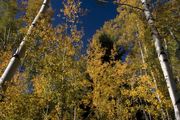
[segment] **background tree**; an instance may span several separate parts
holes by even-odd
[[[164,83],[161,71],[160,71],[157,59],[150,59],[156,65],[149,64],[149,58],[152,54],[154,58],[155,53],[148,51],[146,46],[153,45],[153,43],[147,43],[147,39],[151,39],[149,28],[141,17],[143,13],[133,7],[125,6],[119,8],[121,14],[114,20],[105,24],[101,30],[94,36],[90,45],[88,53],[88,59],[87,70],[91,77],[93,81],[93,106],[95,106],[95,114],[97,118],[102,119],[121,119],[125,118],[130,119],[135,117],[145,119],[165,119],[171,116],[167,113],[172,111],[171,106],[167,93],[167,89],[164,90],[163,88],[157,87],[157,83],[163,86]],[[138,6],[141,4],[140,1],[126,1],[128,5],[133,6]],[[150,72],[155,71],[157,76],[153,76]],[[139,47],[139,42],[141,43],[142,47]],[[155,49],[151,46],[149,50]],[[144,56],[142,56],[142,49],[144,53]],[[117,116],[121,116],[123,118],[118,118]],[[162,109],[168,110],[163,112]],[[142,57],[144,57],[144,63]],[[112,95],[114,97],[108,97]],[[122,102],[117,102],[119,100]],[[125,68],[122,66],[126,66]],[[117,72],[120,71],[121,73]]]
[[[172,105],[169,96],[166,85],[155,50],[154,44],[152,40],[150,27],[147,25],[140,0],[121,0],[118,9],[119,13],[116,18],[105,23],[99,31],[98,29],[91,41],[87,51],[87,56],[82,54],[82,42],[83,30],[80,29],[79,18],[82,13],[81,2],[76,0],[63,0],[63,7],[60,11],[60,15],[62,19],[61,23],[56,27],[52,27],[52,19],[53,12],[50,6],[46,8],[46,12],[42,15],[28,39],[26,46],[27,50],[20,66],[12,81],[7,83],[7,90],[1,95],[0,104],[0,119],[7,120],[12,119],[41,119],[64,120],[68,119],[79,120],[79,119],[86,120],[106,120],[143,119],[147,120],[156,119],[174,119],[174,114]],[[177,25],[179,21],[175,18],[179,15],[177,14],[179,1],[172,1],[153,9],[153,14],[156,18],[155,24],[165,40],[163,40],[163,44],[167,46],[166,51],[174,69],[174,73],[178,79],[179,72],[177,52],[178,48],[179,29]],[[11,56],[16,45],[18,45],[22,37],[27,31],[27,27],[22,26],[19,18],[14,19],[16,13],[12,13],[7,17],[11,22],[3,23],[1,38],[0,62],[0,73],[2,72]],[[23,3],[26,9],[23,19],[23,23],[27,26],[31,23],[34,17],[37,13],[43,1],[29,0],[26,4]],[[14,42],[14,37],[19,38]],[[11,4],[13,1],[5,3]],[[3,29],[8,26],[7,30]],[[168,23],[166,21],[173,21]]]

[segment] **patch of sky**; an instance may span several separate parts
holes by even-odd
[[[92,37],[96,30],[102,27],[104,23],[105,22],[112,19],[117,15],[117,11],[116,10],[117,7],[114,3],[113,5],[113,0],[81,0],[83,9],[87,9],[87,14],[84,16],[80,17],[81,24],[78,25],[79,29],[81,27],[83,27],[84,33],[83,41],[84,49],[86,49],[88,44],[88,42]],[[62,16],[58,16],[61,8],[63,7],[61,2],[58,1],[60,0],[52,0],[51,3],[52,7],[54,11],[53,21],[52,23],[54,27],[63,21],[61,17]]]

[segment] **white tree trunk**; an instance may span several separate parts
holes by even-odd
[[[143,50],[143,46],[141,42],[142,41],[138,41],[139,46],[142,60],[142,64],[145,64],[145,59]],[[156,92],[156,96],[159,102],[159,103],[161,106],[162,116],[163,114],[162,119],[165,120],[165,116],[166,116],[162,106],[162,103],[158,93]],[[155,85],[155,89],[157,90],[158,89],[156,80],[153,74],[153,72],[151,72],[151,73],[153,80],[153,81]],[[146,76],[147,74],[147,69],[145,72]],[[147,54],[146,52],[145,54]],[[150,115],[149,114],[149,116],[150,116]]]
[[[76,120],[76,113],[77,115],[76,110],[77,110],[75,105],[74,110],[74,116],[73,120]]]
[[[23,58],[25,53],[25,43],[27,39],[28,35],[30,35],[32,31],[32,30],[35,25],[41,14],[45,9],[48,4],[49,1],[48,0],[44,0],[42,5],[38,13],[31,24],[27,32],[26,36],[25,36],[20,44],[20,45],[13,56],[12,57],[7,67],[2,75],[0,79],[0,87],[4,89],[5,89],[4,83],[7,81],[11,80],[11,79],[15,73],[21,61],[21,58]]]
[[[145,64],[145,60],[144,53],[142,47],[141,41],[138,40],[138,42],[140,50],[142,61],[143,64]]]
[[[180,96],[178,96],[178,92],[176,86],[176,84],[174,80],[172,71],[170,65],[168,61],[168,59],[161,42],[161,36],[160,36],[158,31],[155,25],[154,24],[153,18],[146,0],[141,0],[142,3],[144,8],[144,12],[149,26],[151,30],[153,39],[155,44],[156,51],[158,56],[163,74],[166,81],[170,97],[174,108],[175,114],[176,119],[179,120],[180,120]]]
[[[162,106],[162,103],[159,95],[157,91],[158,89],[158,87],[156,79],[153,72],[151,70],[151,75],[153,79],[153,81],[155,85],[156,92],[156,96],[158,100],[161,107],[162,115],[162,119],[165,120],[166,116],[166,114]],[[168,119],[168,116],[167,117]]]

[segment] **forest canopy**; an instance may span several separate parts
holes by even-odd
[[[0,120],[175,120],[180,120],[180,13],[180,1],[176,0],[116,0],[112,1],[108,0],[96,0],[96,4],[104,6],[113,2],[117,7],[117,13],[116,17],[105,22],[100,28],[96,30],[90,41],[86,40],[87,45],[83,43],[85,34],[81,19],[89,13],[87,9],[83,5],[83,0],[63,0],[58,3],[58,15],[61,19],[55,27],[53,24],[55,10],[52,6],[51,0],[0,0],[0,99]],[[91,18],[86,20],[93,26]]]

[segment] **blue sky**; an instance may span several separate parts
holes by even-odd
[[[88,11],[87,15],[84,16],[80,18],[80,20],[82,23],[81,25],[84,29],[85,36],[83,38],[84,45],[87,46],[88,41],[96,31],[97,29],[101,28],[102,25],[103,27],[104,22],[109,20],[115,18],[116,14],[117,14],[116,10],[116,6],[112,3],[112,0],[107,0],[108,2],[103,4],[99,2],[96,1],[98,0],[81,0],[83,9],[84,8],[89,10]],[[62,6],[60,0],[51,0],[51,4],[53,8],[55,11],[53,25],[57,25],[61,20],[62,19],[57,16],[58,12],[59,14],[59,9],[63,7]]]

